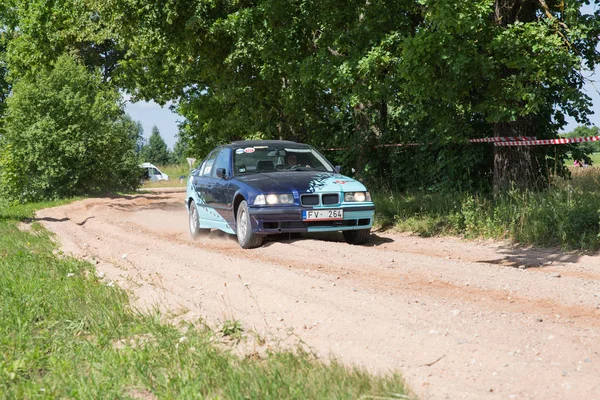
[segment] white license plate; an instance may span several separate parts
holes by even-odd
[[[343,220],[343,209],[332,209],[330,210],[302,210],[302,220],[310,220],[312,221],[317,220]]]

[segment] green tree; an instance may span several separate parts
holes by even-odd
[[[535,136],[539,138],[556,137],[558,131],[565,123],[565,114],[585,122],[592,103],[582,90],[584,79],[580,71],[582,64],[592,70],[598,61],[599,11],[592,16],[581,14],[580,7],[588,1],[561,2],[537,0],[489,0],[482,2],[449,2],[425,1],[427,12],[420,30],[404,43],[402,72],[408,89],[418,108],[425,112],[425,116],[436,124],[451,120],[453,114],[472,120],[480,120],[490,126],[494,136]],[[548,181],[544,177],[546,160],[554,158],[555,149],[561,158],[567,150],[542,146],[530,147],[494,147],[494,185],[498,190],[515,184],[520,187],[538,187]],[[435,112],[426,112],[425,105]],[[450,109],[451,113],[437,112]]]
[[[143,127],[140,121],[136,121],[131,118],[128,114],[124,114],[122,120],[125,131],[129,132],[129,137],[135,144],[135,152],[139,155],[146,144],[146,140],[144,137],[144,132]]]
[[[75,55],[81,63],[87,66],[90,71],[99,71],[104,82],[116,84],[116,69],[126,52],[112,36],[110,31],[95,9],[89,6],[88,2],[31,0],[4,0],[0,10],[0,20],[4,19],[4,31],[10,39],[7,47],[6,58],[13,81],[26,76],[35,76],[40,69],[52,68],[56,60],[64,54]]]
[[[275,0],[239,1],[175,0],[156,4],[141,0],[92,0],[81,3],[7,0],[17,16],[7,54],[10,73],[20,77],[50,63],[61,52],[74,52],[91,67],[101,66],[106,79],[140,98],[161,103],[177,99],[177,111],[186,118],[179,132],[193,154],[202,154],[215,145],[241,138],[278,138],[305,141],[321,147],[342,146],[353,149],[341,157],[368,178],[390,177],[409,186],[467,185],[474,179],[493,182],[496,188],[542,186],[547,170],[558,170],[569,148],[461,146],[469,138],[492,135],[555,137],[568,114],[585,124],[591,102],[581,89],[584,81],[580,67],[593,70],[599,59],[596,49],[600,35],[600,11],[585,16],[579,11],[586,0],[563,2],[552,0],[473,0],[458,2],[431,0],[322,0]],[[415,142],[427,144],[421,149],[374,150],[376,143]],[[422,160],[412,183],[398,172],[417,159]],[[546,159],[559,167],[546,168]]]
[[[189,155],[189,147],[187,141],[179,135],[178,136],[177,140],[171,153],[171,158],[170,163],[174,164],[187,163],[186,159]]]
[[[587,142],[571,145],[571,150],[573,159],[584,161],[588,164],[592,164],[589,154],[600,152],[600,141],[595,141],[593,142]],[[570,132],[568,132],[565,136],[570,138],[598,136],[600,135],[600,129],[595,126],[591,126],[579,125]]]
[[[152,163],[158,165],[164,165],[170,163],[171,156],[166,144],[162,138],[160,134],[159,130],[157,126],[153,126],[151,135],[148,141],[148,144],[144,146],[141,152],[141,156],[144,161]]]
[[[354,162],[361,170],[390,168],[373,150],[373,144],[397,141],[433,143],[434,162],[444,170],[475,167],[483,177],[491,169],[495,186],[500,189],[516,183],[519,187],[536,187],[543,181],[548,148],[497,148],[481,146],[466,151],[462,162],[443,146],[481,135],[555,137],[567,114],[584,121],[591,104],[582,89],[581,64],[592,70],[598,61],[599,10],[592,16],[581,15],[580,7],[588,1],[496,0],[454,2],[433,0],[409,1],[264,0],[253,2],[172,1],[159,8],[145,7],[143,0],[109,0],[96,3],[100,13],[128,49],[126,68],[133,67],[145,74],[129,73],[131,89],[143,97],[180,100],[178,111],[187,118],[182,130],[196,152],[221,142],[242,137],[299,139],[319,145],[344,144],[354,149]],[[468,176],[456,170],[452,177]]]
[[[17,201],[26,201],[74,196],[104,191],[129,190],[139,185],[138,159],[135,155],[130,123],[124,116],[120,94],[102,83],[101,73],[91,73],[69,56],[60,56],[52,70],[41,74],[35,79],[22,79],[13,86],[13,92],[7,101],[8,107],[4,136],[0,140],[0,189],[5,197]]]

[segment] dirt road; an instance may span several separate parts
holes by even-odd
[[[237,319],[248,329],[290,344],[301,339],[326,360],[330,354],[345,362],[361,365],[375,372],[400,371],[416,394],[423,399],[600,399],[600,257],[517,248],[492,242],[476,243],[450,238],[431,238],[375,233],[369,246],[349,246],[338,235],[307,236],[296,240],[277,238],[254,250],[241,250],[233,236],[212,232],[208,237],[192,242],[187,231],[187,213],[183,203],[184,193],[161,193],[110,199],[92,199],[38,212],[36,218],[57,235],[65,251],[97,262],[97,269],[106,278],[132,291],[139,306],[159,305],[175,316],[192,320],[201,318],[216,326],[228,319]]]

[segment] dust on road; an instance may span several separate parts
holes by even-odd
[[[183,193],[160,193],[113,198],[90,199],[36,213],[36,219],[57,235],[64,251],[96,262],[99,271],[131,292],[139,307],[158,306],[181,318],[192,320],[200,318],[217,327],[228,318],[240,321],[246,328],[291,344],[301,339],[324,359],[333,356],[344,362],[359,365],[377,373],[401,372],[414,392],[423,399],[600,399],[600,257],[518,248],[495,242],[468,242],[455,238],[425,238],[376,232],[368,246],[349,246],[338,234],[308,235],[292,240],[281,238],[266,241],[261,249],[242,250],[233,236],[215,232],[194,242],[189,236]]]

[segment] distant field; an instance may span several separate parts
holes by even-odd
[[[600,153],[594,153],[590,155],[591,160],[592,158],[593,165],[600,165]]]

